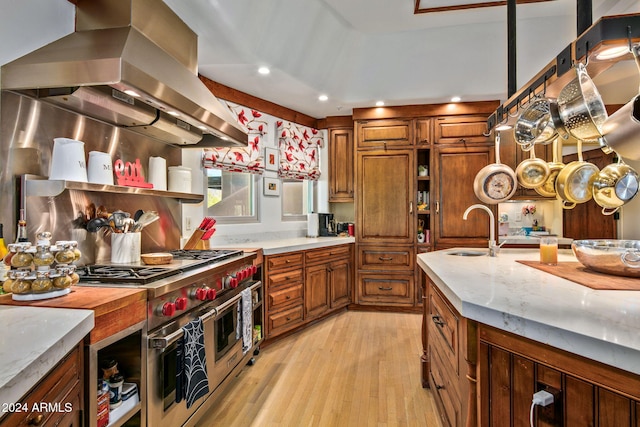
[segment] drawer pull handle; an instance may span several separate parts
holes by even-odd
[[[394,259],[391,257],[381,257],[383,256],[379,257],[379,260],[382,261],[391,261]]]
[[[292,319],[290,317],[286,317],[286,320],[289,321]]]
[[[287,264],[291,262],[288,258],[286,261],[285,259],[285,263],[287,263]]]
[[[34,417],[29,419],[28,424],[29,425],[33,426],[37,426],[41,425],[44,419],[44,415],[42,414],[38,414],[38,415]]]
[[[447,324],[446,323],[440,320],[440,316],[436,315],[435,315],[431,317],[433,318],[432,319],[435,324],[441,327],[443,327]]]
[[[445,385],[437,385],[436,383],[436,389],[439,390],[446,388],[443,386]]]
[[[287,300],[291,298],[290,294],[289,296],[288,294],[286,297]]]
[[[388,291],[390,291],[394,289],[391,287],[379,287],[379,290]]]

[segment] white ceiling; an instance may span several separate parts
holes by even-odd
[[[379,98],[389,105],[399,105],[447,102],[456,94],[467,101],[505,99],[507,83],[506,6],[413,15],[414,0],[193,0],[164,0],[199,36],[199,73],[215,81],[317,118],[350,114],[353,107],[371,107]],[[576,37],[575,0],[557,0],[517,6],[518,84],[523,85]],[[639,3],[635,0],[593,0],[594,22],[599,16],[617,13],[627,13]],[[267,65],[272,71],[268,76],[258,75],[257,67]],[[321,102],[317,99],[320,94],[328,95],[329,101]],[[440,4],[469,3],[466,1],[445,1]]]

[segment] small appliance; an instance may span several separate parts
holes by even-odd
[[[318,232],[319,236],[336,236],[334,216],[332,213],[318,213],[319,228]]]

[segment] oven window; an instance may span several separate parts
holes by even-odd
[[[171,406],[175,401],[176,395],[176,379],[177,357],[177,343],[174,343],[167,347],[160,357],[162,358],[162,385],[161,383],[162,391],[162,397],[165,410]]]
[[[215,322],[215,334],[216,348],[215,359],[217,361],[229,351],[237,341],[236,334],[238,314],[237,315],[238,304],[234,304],[224,312]]]

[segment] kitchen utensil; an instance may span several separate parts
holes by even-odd
[[[515,172],[508,165],[500,164],[500,131],[495,132],[495,155],[496,159],[495,163],[483,167],[477,174],[474,180],[474,191],[477,197],[483,202],[489,204],[495,204],[503,202],[511,198],[517,189],[517,178]]]
[[[186,167],[180,166],[173,166],[168,168],[169,169],[168,178],[168,190],[172,192],[191,193],[191,169]]]
[[[108,219],[111,214],[109,213],[103,205],[100,205],[95,211],[95,215],[96,217]]]
[[[140,258],[145,264],[150,265],[156,265],[167,264],[171,263],[173,259],[173,255],[170,253],[148,253],[146,254],[141,254]]]
[[[84,142],[67,138],[54,138],[54,144],[52,153],[49,177],[50,180],[64,180],[82,182],[88,182],[86,164],[85,159]]]
[[[184,249],[190,250],[192,249],[196,249],[207,232],[214,228],[215,223],[216,225],[216,220],[212,217],[205,217],[196,230],[192,234],[184,246]],[[213,232],[209,234],[209,239],[213,233]]]
[[[640,240],[576,240],[572,242],[572,249],[578,261],[588,268],[598,272],[620,276],[633,277],[640,277]]]
[[[535,191],[543,197],[556,197],[555,183],[558,175],[565,165],[561,162],[558,161],[560,153],[562,153],[562,143],[559,137],[553,141],[552,151],[553,149],[553,162],[548,163],[549,171],[549,175],[543,184],[535,188]]]
[[[143,210],[139,209],[134,214],[133,218],[136,223],[144,212]]]
[[[550,115],[549,102],[548,98],[537,98],[531,102],[519,117],[514,126],[514,134],[516,143],[522,146],[523,150],[527,150],[534,144],[542,143],[543,144],[550,142],[558,135]]]
[[[91,183],[113,185],[114,183],[112,162],[111,157],[108,153],[96,151],[89,151],[88,169],[88,181]]]
[[[149,173],[148,182],[152,183],[154,189],[159,190],[167,190],[167,172],[166,159],[159,157],[149,157],[149,164],[148,169]]]
[[[599,168],[593,164],[583,160],[582,149],[582,141],[578,139],[577,146],[578,160],[570,163],[563,168],[559,173],[556,180],[556,197],[562,201],[562,207],[565,209],[572,209],[579,203],[583,203],[589,201],[592,197],[591,185],[590,184],[591,177],[599,172]]]
[[[604,144],[626,158],[634,160],[640,160],[640,95],[637,95],[621,108],[611,115],[605,122],[602,127],[603,141]],[[640,72],[640,44],[630,47]]]
[[[536,157],[535,152],[535,144],[530,151],[530,158],[523,161],[518,165],[515,172],[519,184],[523,187],[533,189],[543,185],[550,173],[548,164],[543,160]]]
[[[602,213],[605,215],[610,215],[616,212],[626,203],[635,197],[638,191],[639,185],[639,178],[637,172],[631,167],[623,162],[622,158],[618,156],[618,162],[605,167],[592,177],[592,187],[593,197],[596,203],[602,207]]]
[[[584,65],[580,62],[575,68],[576,76],[572,81],[562,88],[557,99],[559,115],[567,131],[576,138],[587,141],[597,140],[602,137],[602,126],[608,117],[604,103],[595,85],[589,76]]]
[[[559,113],[558,108],[557,100],[549,100],[549,109],[550,117],[553,123],[553,125],[558,134],[558,136],[565,140],[569,138],[569,134],[563,123]]]
[[[109,223],[113,229],[117,232],[123,232],[125,224],[125,219],[130,217],[129,213],[120,210],[116,210],[110,215],[108,219]]]
[[[160,215],[155,211],[145,211],[139,218],[135,223],[133,229],[135,231],[139,231],[148,225],[158,220]]]
[[[96,232],[103,227],[105,227],[109,226],[109,222],[107,219],[101,218],[94,218],[90,220],[89,220],[86,225],[87,231],[94,233]]]

